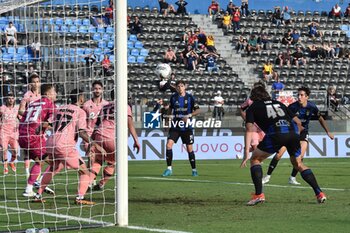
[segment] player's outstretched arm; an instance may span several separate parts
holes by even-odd
[[[139,153],[140,149],[140,145],[138,139],[138,138],[134,125],[132,117],[129,116],[128,119],[128,127],[133,138],[134,142],[133,148],[136,149],[136,153]]]
[[[89,145],[86,153],[89,157],[93,155],[90,152],[93,147],[97,150],[104,156],[107,154],[105,150],[103,148],[90,138],[85,129],[80,129],[79,131],[79,135],[85,142],[89,143]]]
[[[252,123],[246,123],[245,143],[244,152],[244,154],[243,159],[240,166],[242,168],[243,168],[247,166],[247,162],[250,158],[250,145],[252,138],[252,133],[254,130],[254,124]]]
[[[330,132],[328,128],[328,126],[326,122],[322,116],[319,116],[319,119],[318,119],[321,125],[327,134],[329,138],[333,140],[334,138],[334,137],[333,133]]]

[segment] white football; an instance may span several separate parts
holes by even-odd
[[[155,72],[158,76],[166,79],[170,77],[172,72],[172,70],[170,66],[171,65],[169,65],[165,63],[161,63],[159,64],[158,64],[155,70]]]

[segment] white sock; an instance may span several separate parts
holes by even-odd
[[[27,174],[31,173],[29,172],[29,168],[25,168],[26,175]]]
[[[30,193],[33,192],[33,185],[27,184],[26,191],[25,189],[26,193]]]
[[[167,169],[172,170],[172,166],[168,166]]]
[[[78,200],[83,200],[84,198],[84,196],[82,195],[77,195],[76,198]]]
[[[196,168],[194,169],[191,170],[193,171],[197,171]]]

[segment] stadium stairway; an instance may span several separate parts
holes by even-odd
[[[190,15],[195,24],[202,28],[207,35],[213,35],[215,42],[215,46],[218,52],[225,61],[229,64],[232,69],[245,84],[245,86],[251,87],[253,83],[257,81],[257,76],[254,72],[255,66],[248,63],[251,58],[243,57],[242,58],[241,54],[237,54],[235,50],[235,46],[233,45],[229,36],[225,36],[221,28],[220,30],[217,25],[212,23],[212,19],[207,15],[201,15],[195,14],[197,15]]]

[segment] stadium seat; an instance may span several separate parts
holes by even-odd
[[[134,48],[134,43],[132,41],[128,41],[127,44],[127,48],[131,49]]]
[[[85,26],[80,26],[78,30],[80,34],[81,33],[88,33],[88,28]]]
[[[96,33],[96,27],[95,27],[91,25],[89,27],[89,33]]]
[[[100,33],[105,33],[105,28],[103,27],[97,27],[97,32]]]
[[[148,50],[146,49],[141,49],[140,51],[140,55],[145,57],[148,56]]]
[[[114,47],[114,42],[112,41],[108,41],[107,47],[111,49],[115,48]]]
[[[60,29],[60,32],[67,33],[68,31],[68,27],[66,25],[62,25]]]
[[[55,22],[56,25],[63,25],[64,23],[63,19],[61,18],[57,18]]]
[[[101,34],[100,33],[97,33],[93,34],[93,40],[98,41],[102,40],[101,39]]]
[[[98,47],[101,48],[105,48],[106,46],[106,42],[104,41],[99,41],[98,43]]]
[[[74,25],[78,26],[82,25],[82,19],[76,18],[78,19],[75,19],[73,23],[74,23]]]
[[[71,25],[69,28],[69,32],[72,33],[77,33],[77,27],[75,25]]]
[[[137,36],[133,34],[132,33],[129,37],[129,41],[137,42],[135,41],[137,41]]]
[[[114,63],[115,59],[115,56],[114,55],[110,55],[109,58],[109,60],[112,62],[110,63]]]
[[[66,18],[65,21],[65,25],[73,25],[73,20],[69,18]]]
[[[82,21],[82,25],[86,26],[90,26],[90,20],[88,19],[83,19]]]
[[[25,54],[26,52],[26,48],[24,47],[18,47],[17,52],[19,54]]]
[[[92,54],[93,50],[90,48],[85,48],[84,50],[84,54]]]
[[[4,53],[3,55],[2,53],[2,60],[3,62],[7,62],[12,61],[12,59],[13,55],[11,54]]]
[[[138,41],[136,41],[134,47],[139,49],[143,48],[143,46],[142,42]]]
[[[136,58],[133,56],[129,56],[128,59],[128,63],[135,63],[136,62]]]
[[[16,53],[16,49],[13,47],[8,47],[7,49],[7,53],[12,55]]]
[[[109,25],[106,29],[106,33],[110,34],[114,34],[114,28],[110,26]]]
[[[108,41],[110,40],[110,35],[106,33],[104,33],[102,37],[103,40],[107,42]]]
[[[96,48],[94,49],[94,53],[97,57],[101,55],[102,55],[102,49],[100,48]]]

